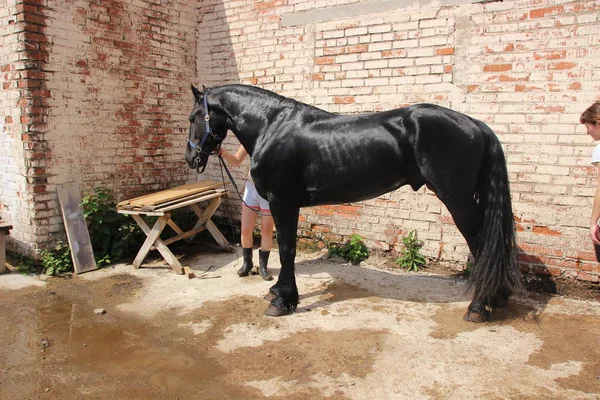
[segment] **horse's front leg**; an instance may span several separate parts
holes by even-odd
[[[296,285],[294,264],[296,251],[296,240],[299,212],[299,208],[291,207],[274,198],[270,198],[269,201],[271,211],[276,227],[279,250],[281,269],[277,283],[271,289],[267,298],[272,300],[265,314],[269,316],[280,316],[290,314],[295,310],[299,301],[298,290]]]

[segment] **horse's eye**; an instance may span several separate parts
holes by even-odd
[[[188,117],[190,123],[192,123],[194,120],[194,115],[190,115],[189,118]]]

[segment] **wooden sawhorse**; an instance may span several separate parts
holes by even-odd
[[[222,248],[230,249],[229,243],[211,220],[213,214],[221,203],[221,198],[229,192],[225,189],[217,189],[213,186],[222,184],[211,181],[205,181],[197,184],[187,185],[122,202],[117,205],[118,213],[131,215],[147,236],[133,262],[135,269],[139,268],[149,252],[155,249],[159,252],[176,273],[184,275],[184,268],[167,246],[172,243],[184,239],[189,241],[197,233],[207,230]],[[193,228],[186,232],[179,228],[171,218],[171,211],[185,207],[190,207],[199,219]],[[178,235],[162,241],[160,237],[163,230],[168,224]],[[154,216],[158,217],[151,229],[142,216]],[[203,211],[197,203],[210,201]],[[172,199],[178,193],[189,193],[183,197]],[[212,187],[206,189],[207,185]]]
[[[0,222],[0,274],[5,273],[7,269],[6,264],[6,247],[5,238],[9,235],[9,231],[14,227],[4,222]]]

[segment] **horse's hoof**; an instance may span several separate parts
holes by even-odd
[[[483,312],[478,312],[469,310],[464,316],[463,318],[465,321],[474,322],[484,322],[489,321],[490,317],[490,313],[487,310]]]
[[[291,312],[287,310],[281,309],[271,304],[267,309],[265,312],[265,315],[273,317],[277,317],[286,315],[291,314]]]
[[[496,298],[491,300],[490,303],[490,307],[494,308],[492,309],[502,308],[506,307],[508,303],[508,297],[504,296],[500,296]]]
[[[507,306],[510,297],[513,292],[509,289],[503,287],[498,289],[495,295],[490,297],[490,300],[489,304],[492,309],[503,308]]]
[[[277,295],[270,291],[262,298],[267,301],[271,301],[275,299],[277,296]]]
[[[485,309],[484,312],[478,312],[470,310],[468,310],[466,314],[462,317],[465,321],[478,323],[485,322],[489,320],[490,316],[489,312]]]

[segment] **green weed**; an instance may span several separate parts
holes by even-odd
[[[54,276],[64,273],[73,271],[73,267],[69,245],[61,241],[59,241],[53,249],[46,249],[41,252],[42,259],[41,260],[44,274]]]
[[[357,234],[353,234],[347,242],[343,245],[328,245],[328,256],[339,256],[349,261],[353,264],[358,264],[362,261],[366,260],[369,256],[369,252],[361,236]]]
[[[416,272],[426,264],[426,259],[420,252],[421,249],[424,243],[417,239],[417,235],[415,230],[411,230],[408,235],[403,237],[402,239],[404,246],[402,252],[395,262],[402,268],[407,270]]]
[[[81,203],[90,235],[91,244],[95,255],[96,262],[98,266],[106,265],[116,261],[138,249],[143,240],[144,235],[135,222],[130,218],[116,211],[116,203],[114,202],[112,192],[108,189],[101,187],[94,188],[94,193],[84,196]]]

